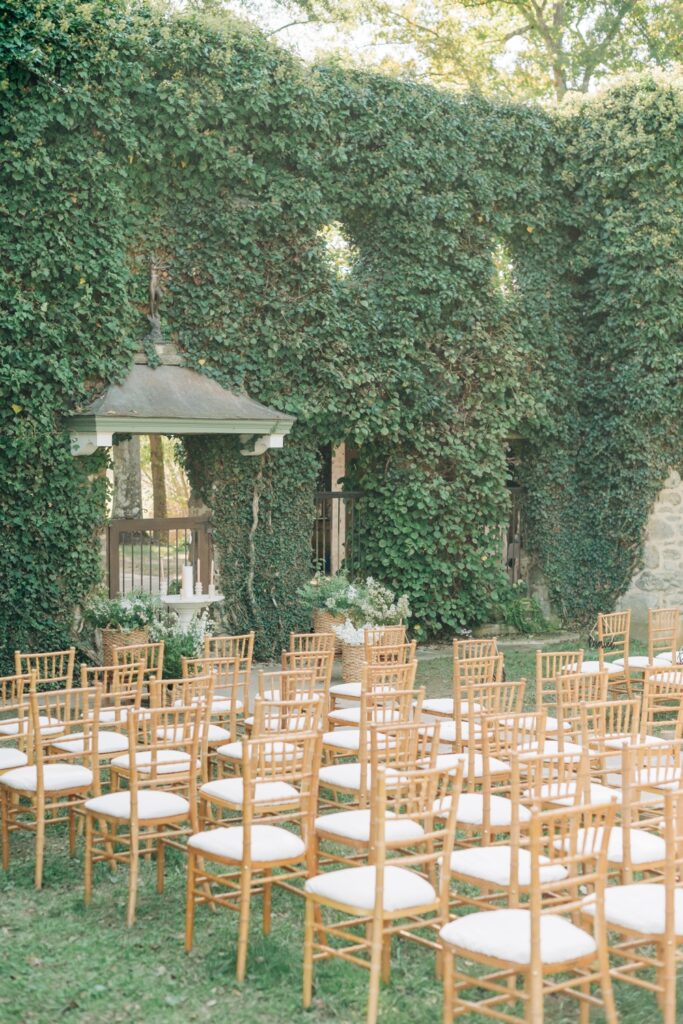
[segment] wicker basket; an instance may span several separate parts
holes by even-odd
[[[317,608],[313,610],[313,628],[316,633],[334,633],[334,627],[338,625],[343,625],[345,621],[345,617],[341,615],[335,615],[324,609]],[[335,638],[335,655],[342,654],[342,642],[339,638]]]
[[[103,665],[108,666],[114,664],[114,648],[122,646],[147,643],[149,638],[149,633],[147,627],[141,629],[128,631],[123,631],[115,629],[105,628],[101,629],[103,654]]]
[[[363,644],[359,645],[352,645],[342,641],[342,678],[344,682],[358,682],[361,680],[363,667],[365,663],[365,649]]]

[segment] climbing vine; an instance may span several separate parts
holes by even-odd
[[[293,596],[308,572],[318,447],[347,440],[354,450],[347,483],[362,492],[361,564],[395,589],[407,592],[422,634],[439,634],[484,619],[504,591],[499,532],[507,511],[505,438],[524,436],[530,550],[558,608],[574,621],[614,602],[638,560],[646,512],[680,446],[680,147],[681,93],[678,85],[645,78],[596,98],[566,115],[445,95],[425,87],[336,68],[307,68],[242,23],[109,0],[0,0],[0,240],[5,258],[0,269],[0,526],[7,583],[0,588],[0,663],[8,668],[13,647],[54,648],[70,641],[74,609],[99,579],[97,536],[104,512],[104,455],[73,460],[62,421],[67,412],[125,374],[147,335],[150,266],[161,276],[160,330],[182,352],[187,365],[298,418],[284,449],[256,459],[242,456],[238,439],[186,438],[187,472],[212,509],[229,628],[258,630],[261,654],[277,651],[290,629],[306,625]],[[345,241],[344,269],[329,251],[329,226]]]

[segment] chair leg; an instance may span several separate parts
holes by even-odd
[[[526,984],[528,999],[526,1006],[525,1020],[530,1024],[543,1024],[544,1020],[543,1007],[543,979],[540,971],[537,972],[532,969],[526,979]]]
[[[376,1024],[378,1013],[380,985],[383,962],[383,945],[382,922],[381,918],[375,918],[373,922],[370,957],[370,978],[366,1024]]]
[[[262,905],[263,917],[263,935],[270,935],[271,929],[272,884],[271,883],[272,873],[271,869],[266,869],[264,873]]]
[[[8,871],[10,860],[9,833],[9,819],[11,811],[10,797],[5,786],[1,787],[1,814],[2,844],[2,866],[4,871]]]
[[[136,901],[138,880],[140,850],[139,847],[139,836],[137,828],[131,829],[130,840],[129,886],[127,917],[127,926],[132,927],[135,920]]]
[[[316,906],[311,898],[306,898],[305,903],[304,953],[303,976],[303,1008],[309,1008],[312,1002],[313,980],[313,941]]]
[[[156,845],[156,887],[157,893],[163,893],[164,889],[165,846],[163,839],[158,839]]]
[[[42,887],[44,856],[45,840],[45,810],[44,797],[39,796],[35,806],[36,822],[36,841],[35,864],[35,887],[40,890]]]
[[[616,1006],[614,998],[612,979],[610,973],[609,955],[606,940],[598,943],[598,962],[603,1003],[604,1013],[607,1024],[617,1024],[618,1019]]]
[[[676,1024],[676,951],[675,940],[668,944],[665,939],[664,947],[659,951],[659,958],[663,964],[660,977],[663,987],[663,999],[660,1005],[663,1017],[663,1024]]]
[[[387,934],[383,936],[382,951],[382,982],[386,984],[390,982],[391,966],[391,934]]]
[[[579,1015],[580,1024],[589,1024],[590,1016],[590,1005],[587,1001],[581,1000],[580,1003],[580,1017]],[[580,986],[580,993],[586,996],[590,994],[590,984],[587,984]]]
[[[191,952],[193,944],[193,938],[195,907],[194,889],[195,885],[196,861],[195,854],[188,848],[187,859],[186,907],[185,920],[185,952]]]
[[[90,905],[92,896],[93,840],[93,820],[91,814],[86,813],[85,818],[85,843],[84,866],[84,901],[85,905]]]
[[[453,1018],[453,985],[454,969],[453,956],[449,951],[444,950],[442,956],[443,1003],[442,1024],[452,1024]]]
[[[73,807],[69,807],[68,816],[69,814],[69,857],[76,857],[76,818]]]
[[[238,947],[237,952],[236,975],[238,981],[243,982],[246,972],[250,916],[251,884],[251,871],[243,867],[241,879]]]

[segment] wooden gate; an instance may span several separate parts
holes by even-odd
[[[109,594],[112,598],[138,588],[151,593],[158,593],[163,582],[168,586],[181,578],[182,566],[189,563],[194,566],[195,580],[201,581],[205,594],[213,578],[213,551],[211,518],[210,514],[191,517],[136,519],[116,519],[110,521],[107,534],[107,562]]]

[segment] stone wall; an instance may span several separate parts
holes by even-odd
[[[647,608],[683,605],[683,483],[678,472],[672,471],[657,499],[648,521],[646,529],[642,568],[634,576],[629,588],[618,604],[619,609],[632,608],[632,636],[637,639],[645,639],[647,635]]]

